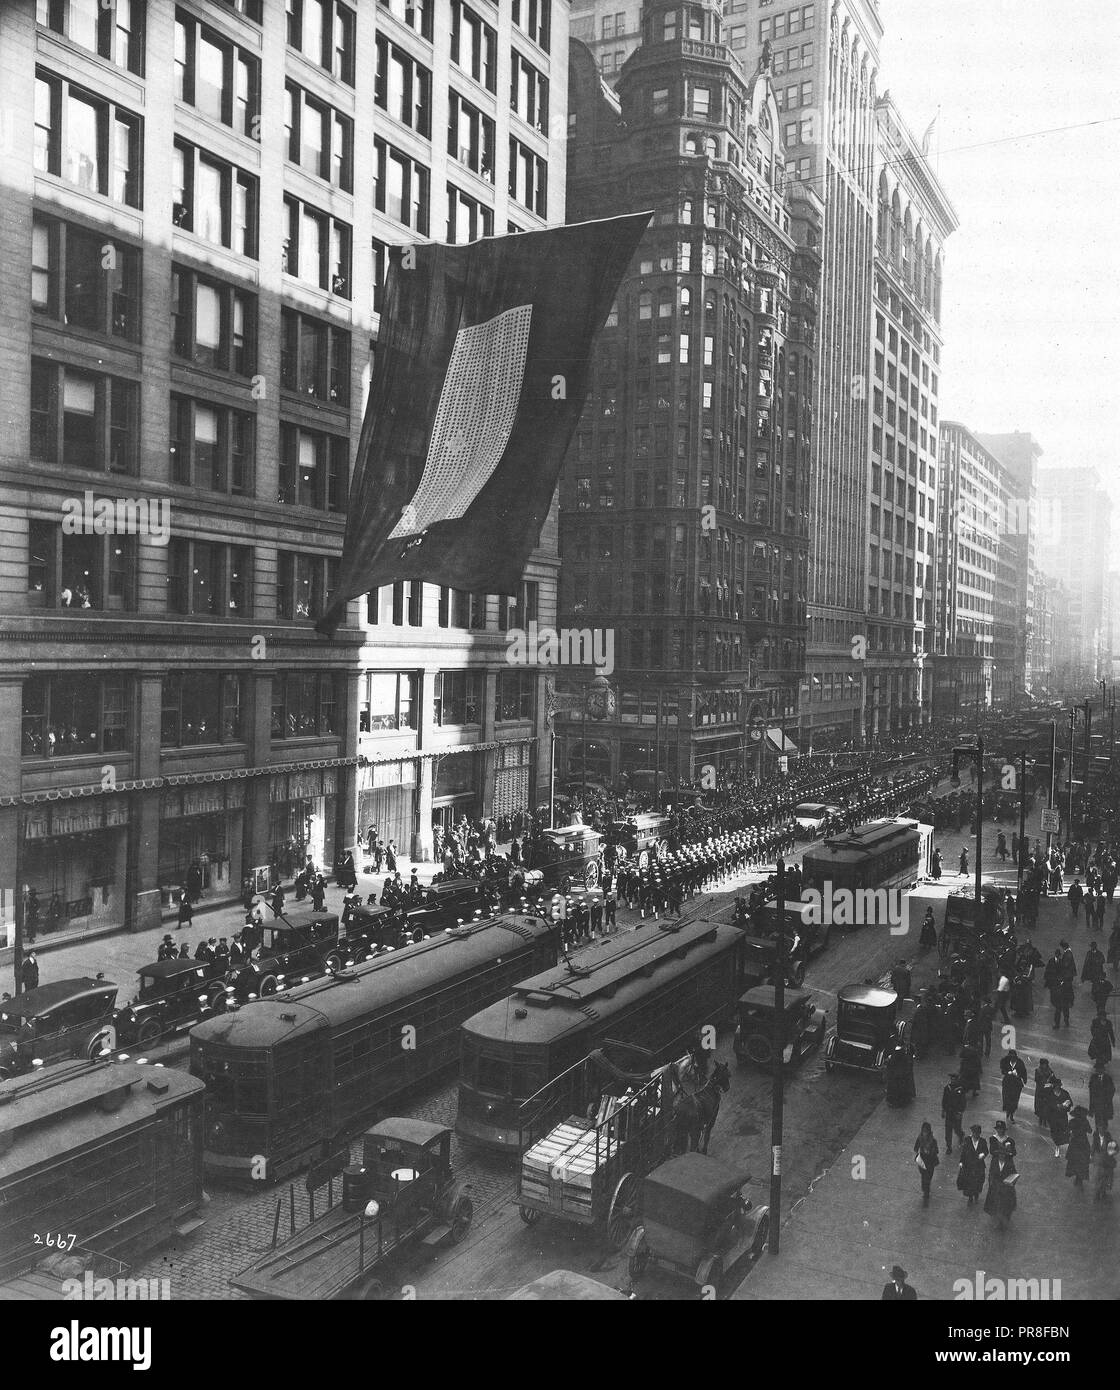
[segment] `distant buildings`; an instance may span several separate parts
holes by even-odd
[[[722,40],[720,5],[649,0],[643,11],[642,38],[610,92],[581,44],[572,43],[568,207],[570,221],[652,207],[655,216],[598,345],[590,398],[567,461],[561,487],[562,625],[611,628],[616,634],[615,697],[588,699],[589,671],[560,681],[562,702],[571,713],[558,727],[558,776],[608,782],[624,776],[631,785],[743,774],[761,750],[749,733],[794,723],[805,658],[809,499],[821,208],[813,191],[787,187],[777,104],[768,70],[744,71]]]
[[[1040,568],[1064,584],[1069,598],[1068,648],[1062,652],[1060,665],[1066,683],[1080,688],[1109,673],[1112,653],[1107,623],[1108,605],[1108,577],[1111,566],[1111,500],[1095,467],[1040,468],[1039,472],[1039,500],[1043,523],[1038,554]]]

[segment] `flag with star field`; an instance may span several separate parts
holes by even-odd
[[[431,243],[392,249],[369,394],[350,494],[338,585],[317,631],[331,636],[343,620],[347,600],[396,580],[415,579],[467,591],[514,594],[548,513],[565,454],[584,405],[593,343],[652,214],[643,213],[451,246]]]

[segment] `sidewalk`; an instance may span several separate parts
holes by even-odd
[[[1040,1280],[1061,1281],[1060,1298],[1069,1300],[1120,1298],[1120,1192],[1104,1203],[1094,1202],[1096,1164],[1083,1191],[1078,1192],[1033,1111],[1033,1072],[1040,1056],[1048,1057],[1077,1104],[1087,1105],[1088,1025],[1094,1011],[1086,986],[1079,985],[1069,1029],[1054,1030],[1040,971],[1036,973],[1035,1013],[1013,1021],[1015,1048],[1028,1066],[1029,1078],[1012,1131],[1017,1147],[1018,1205],[1008,1231],[1000,1233],[981,1205],[970,1208],[956,1188],[957,1153],[945,1154],[940,1092],[957,1059],[948,1051],[916,1067],[917,1098],[908,1107],[891,1108],[883,1100],[832,1164],[783,1218],[780,1255],[763,1257],[734,1295],[739,1300],[809,1299],[878,1300],[894,1263],[903,1265],[920,1299],[975,1298],[975,1280]],[[1073,928],[1065,901],[1043,900],[1035,943],[1046,956],[1062,936],[1070,941],[1080,969],[1090,938],[1083,921]],[[980,1123],[987,1138],[1001,1115],[999,1066],[999,1022],[991,1058],[985,1060],[980,1095],[970,1098],[963,1126]],[[923,1119],[929,1119],[942,1150],[930,1205],[923,1208],[912,1146]],[[972,1294],[964,1294],[957,1281],[965,1281]]]

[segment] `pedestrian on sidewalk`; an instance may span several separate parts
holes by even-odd
[[[1102,1146],[1104,1133],[1108,1131],[1114,1112],[1115,1084],[1103,1061],[1097,1060],[1094,1065],[1094,1070],[1089,1079],[1089,1099],[1088,1114],[1094,1118],[1095,1126],[1093,1141],[1093,1152],[1097,1152]]]
[[[952,1141],[954,1133],[963,1143],[963,1134],[962,1121],[967,1102],[965,1090],[957,1073],[952,1073],[943,1090],[941,1109],[944,1118],[946,1153],[952,1154]]]
[[[1033,1109],[1036,1117],[1043,1125],[1048,1125],[1049,1084],[1053,1075],[1047,1058],[1041,1058],[1034,1074],[1034,1092]]]
[[[1012,1048],[1000,1062],[1000,1071],[1002,1076],[1001,1095],[1001,1103],[1008,1123],[1015,1124],[1015,1115],[1021,1095],[1027,1081],[1026,1066]]]
[[[180,929],[191,925],[193,918],[193,908],[185,888],[180,891],[177,924]]]
[[[1091,941],[1082,965],[1081,976],[1081,982],[1093,985],[1105,978],[1106,970],[1106,963],[1105,958],[1096,941]]]
[[[991,1158],[988,1177],[988,1191],[984,1206],[985,1212],[995,1218],[997,1229],[1003,1231],[1007,1229],[1017,1203],[1015,1185],[1018,1175],[1014,1160],[996,1140],[989,1147]]]
[[[284,891],[282,885],[277,884],[269,905],[275,917],[279,917],[284,912],[285,898]]]
[[[891,1271],[891,1282],[885,1285],[882,1294],[882,1301],[917,1301],[916,1291],[910,1286],[906,1282],[908,1276],[906,1271],[896,1264]]]
[[[395,874],[397,870],[397,852],[395,842],[391,838],[385,848],[385,857],[386,869],[389,874]]]
[[[1091,1154],[1089,1137],[1090,1127],[1083,1107],[1076,1106],[1070,1126],[1070,1137],[1067,1151],[1066,1176],[1074,1178],[1076,1188],[1082,1191],[1084,1183],[1089,1177],[1090,1160]]]
[[[977,1011],[977,1018],[983,1044],[983,1052],[985,1057],[990,1056],[992,1048],[992,1035],[994,1026],[995,1008],[991,1001],[986,999],[979,1007]]]
[[[923,1206],[929,1204],[932,1179],[934,1171],[939,1162],[939,1147],[929,1121],[923,1121],[914,1146],[915,1164],[919,1167]]]
[[[1060,977],[1050,988],[1050,1001],[1054,1011],[1053,1027],[1069,1026],[1069,1012],[1074,1000],[1074,993],[1072,981]]]
[[[971,1207],[976,1204],[984,1186],[986,1171],[986,1160],[989,1152],[987,1142],[983,1139],[981,1125],[975,1124],[970,1127],[970,1135],[963,1141],[957,1179],[957,1187],[967,1198],[967,1205]]]
[[[313,911],[317,913],[324,911],[325,903],[326,886],[322,875],[317,875],[310,889]]]
[[[24,958],[21,970],[21,987],[24,992],[38,988],[40,973],[35,951],[29,951]]]
[[[1054,1157],[1059,1159],[1070,1137],[1070,1116],[1072,1109],[1072,1102],[1069,1094],[1061,1084],[1060,1079],[1054,1076],[1050,1084],[1051,1098],[1049,1106],[1049,1124],[1051,1139],[1055,1147]]]
[[[1113,1048],[1116,1042],[1115,1032],[1111,1021],[1104,1012],[1103,1007],[1091,1021],[1090,1026],[1091,1037],[1087,1054],[1092,1062],[1100,1060],[1106,1063],[1111,1061]]]
[[[1076,924],[1084,896],[1084,892],[1079,878],[1075,878],[1074,882],[1070,887],[1067,894],[1072,920]]]
[[[994,998],[996,1004],[1000,1011],[1002,1020],[1005,1024],[1010,1022],[1007,1010],[1012,986],[1009,974],[1001,973],[998,980],[996,992]]]
[[[959,872],[961,877],[967,877],[969,873],[968,852],[967,847],[962,846],[960,853],[959,866]]]

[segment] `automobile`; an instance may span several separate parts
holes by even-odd
[[[573,885],[581,883],[588,888],[594,888],[600,882],[603,836],[589,826],[577,823],[565,827],[544,831],[541,837],[525,846],[530,860],[525,867],[542,871],[544,885],[566,893]]]
[[[785,907],[785,978],[787,984],[799,988],[803,984],[809,960],[829,945],[832,927],[814,920],[819,915],[813,903],[792,902],[787,900]],[[744,979],[750,986],[771,983],[776,972],[778,923],[776,905],[769,902],[760,905],[750,917],[744,944]]]
[[[294,911],[265,921],[259,930],[261,939],[246,965],[230,970],[228,979],[239,1002],[245,1002],[249,996],[266,997],[276,992],[278,988],[327,972],[344,968],[349,958],[345,937],[340,942],[340,920],[338,914]]]
[[[507,1301],[553,1301],[616,1300],[629,1301],[627,1295],[610,1285],[601,1282],[588,1275],[560,1268],[544,1275],[522,1286],[507,1296]]]
[[[0,1079],[30,1072],[37,1063],[48,1063],[73,1057],[95,1058],[116,1045],[114,1015],[118,986],[99,976],[58,980],[24,992],[0,1005]]]
[[[474,878],[462,878],[435,883],[424,890],[423,900],[419,904],[405,906],[406,919],[411,932],[419,928],[423,935],[432,935],[449,927],[454,927],[488,914],[491,909],[491,894]]]
[[[650,813],[642,813],[612,822],[607,835],[608,842],[623,849],[627,861],[636,860],[640,872],[648,870],[652,859],[664,860],[668,856],[670,827],[668,817]]]
[[[896,992],[877,985],[847,985],[837,995],[837,1023],[825,1046],[825,1070],[830,1073],[835,1067],[882,1072],[888,1055],[896,1043],[908,1044],[909,1016]]]
[[[701,1152],[688,1152],[666,1160],[643,1179],[641,1191],[641,1223],[634,1229],[627,1247],[629,1275],[636,1285],[652,1264],[662,1265],[693,1280],[701,1289],[712,1289],[717,1297],[724,1278],[744,1257],[757,1258],[769,1242],[769,1207],[756,1207],[745,1191],[751,1180],[750,1174],[734,1169]]]
[[[943,929],[939,937],[939,951],[943,957],[955,952],[967,957],[976,953],[979,935],[994,932],[999,929],[999,911],[1003,890],[993,883],[981,883],[981,924],[978,931],[976,924],[975,888],[959,889],[950,893],[947,899]]]
[[[114,1016],[118,1045],[151,1047],[167,1035],[225,1010],[228,998],[227,974],[228,963],[218,960],[208,961],[174,958],[149,964],[138,972],[139,987],[136,999],[116,1010]]]
[[[762,1067],[772,1067],[774,1058],[774,1028],[776,1009],[776,988],[768,984],[754,987],[740,997],[737,1007],[737,1021],[733,1045],[739,1062],[750,1061]],[[827,1012],[819,1007],[810,993],[798,990],[786,990],[784,994],[783,1017],[784,1063],[788,1065],[796,1063],[811,1050],[823,1046],[827,1027]]]
[[[802,803],[794,809],[794,818],[800,833],[800,838],[813,839],[826,830],[832,818],[841,816],[841,810],[837,805],[821,803]]]
[[[473,1206],[464,1184],[454,1175],[451,1158],[452,1129],[416,1118],[390,1117],[364,1132],[360,1163],[342,1168],[342,1197],[296,1232],[294,1225],[288,1238],[274,1246],[229,1282],[253,1297],[301,1301],[347,1297],[377,1301],[385,1294],[389,1267],[413,1247],[459,1243],[472,1223]]]

